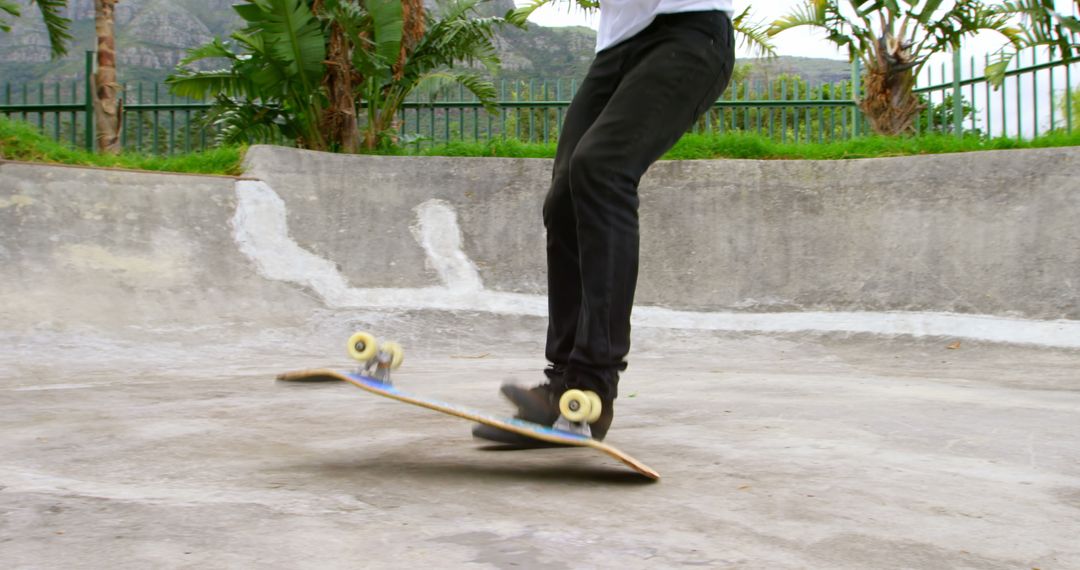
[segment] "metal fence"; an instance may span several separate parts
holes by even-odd
[[[145,86],[141,83],[133,87],[123,84],[121,99],[123,103],[121,141],[124,149],[153,154],[172,154],[205,149],[213,145],[212,132],[200,124],[199,119],[209,107],[209,103],[179,100],[162,85]],[[5,83],[1,93],[0,112],[9,117],[17,117],[36,125],[44,133],[73,146],[94,150],[94,113],[92,97],[92,76],[94,72],[94,52],[86,52],[84,80],[67,84],[55,83],[24,84],[17,88]]]
[[[942,62],[939,74],[932,67],[920,78],[916,93],[923,97],[926,105],[917,122],[917,131],[992,136],[1032,137],[1053,130],[1073,130],[1079,110],[1074,108],[1073,68],[1078,61],[1040,60],[1038,50],[1029,50],[1008,72],[1004,86],[993,90],[971,57],[966,70],[960,52],[954,53],[951,66]],[[557,139],[570,101],[578,88],[576,80],[500,81],[497,111],[489,113],[462,88],[428,97],[411,96],[398,113],[399,143],[417,148],[459,141],[479,142],[510,139],[547,144]],[[859,62],[852,65],[850,81],[812,85],[794,76],[736,81],[692,129],[701,133],[752,132],[782,142],[826,142],[864,135],[869,131],[853,97],[861,91]],[[120,139],[125,149],[154,154],[171,154],[205,149],[215,144],[215,131],[202,120],[210,103],[178,100],[163,85],[132,85],[123,84],[123,127]],[[0,113],[29,121],[55,139],[92,150],[94,139],[91,77],[94,69],[94,53],[86,52],[86,79],[68,84],[3,85]]]
[[[439,144],[455,141],[480,142],[498,139],[512,139],[524,142],[551,143],[558,137],[570,102],[578,88],[576,80],[534,81],[500,82],[497,112],[487,113],[478,100],[459,87],[455,93],[441,93],[432,102],[413,95],[403,106],[398,116],[400,141],[416,145]],[[784,76],[770,81],[752,79],[733,83],[724,94],[693,128],[695,132],[754,132],[782,141],[821,141],[851,138],[863,131],[852,93],[853,85],[849,81],[811,85],[796,77]]]
[[[978,60],[974,57],[964,58],[959,51],[951,54],[951,63],[942,61],[938,66],[928,66],[919,80],[915,92],[925,97],[926,107],[916,125],[920,132],[946,132],[994,137],[1032,138],[1051,132],[1073,132],[1080,117],[1080,106],[1076,105],[1080,90],[1073,83],[1074,72],[1080,71],[1080,59],[1065,60],[1051,57],[1043,50],[1034,48],[1021,52],[1008,70],[1000,87],[994,88],[986,78],[985,71],[992,61],[989,55]]]

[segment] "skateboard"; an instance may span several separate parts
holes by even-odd
[[[360,331],[349,338],[348,349],[350,356],[362,363],[358,370],[315,369],[301,370],[279,374],[277,380],[295,382],[344,381],[370,393],[512,432],[548,443],[596,449],[621,462],[646,478],[657,480],[661,477],[657,472],[638,460],[610,445],[591,438],[588,431],[588,421],[600,416],[599,400],[593,393],[570,390],[560,401],[561,416],[554,426],[546,426],[514,418],[500,417],[457,405],[410,394],[398,389],[391,381],[391,372],[401,366],[405,355],[401,346],[393,342],[376,343],[375,336]]]

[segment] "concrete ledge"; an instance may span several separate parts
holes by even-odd
[[[111,328],[135,323],[164,327],[183,325],[194,326],[225,322],[268,322],[283,319],[316,305],[293,286],[262,279],[237,249],[228,227],[236,206],[236,180],[225,177],[209,177],[6,162],[0,165],[0,265],[0,319],[6,326],[87,324]]]
[[[1080,149],[1060,148],[844,161],[756,161],[734,160],[662,162],[654,166],[641,185],[642,263],[638,304],[702,311],[932,311],[1042,319],[1080,319]],[[465,254],[473,261],[485,286],[496,291],[542,294],[545,280],[541,203],[550,177],[550,160],[346,156],[270,147],[253,147],[247,158],[248,174],[266,182],[286,203],[289,231],[300,246],[337,263],[346,280],[361,287],[425,287],[441,281],[414,235],[420,206],[435,200],[456,213]]]
[[[319,309],[425,309],[544,316],[544,236],[539,214],[551,162],[543,160],[359,157],[256,146],[248,156],[249,177],[239,179],[2,163],[0,172],[0,320],[15,328],[53,323],[58,325],[192,327],[245,324],[254,328],[303,322]],[[733,331],[834,332],[953,337],[1080,348],[1080,313],[1076,288],[1080,280],[1080,151],[1074,148],[837,162],[698,161],[658,163],[642,185],[643,262],[635,326]]]

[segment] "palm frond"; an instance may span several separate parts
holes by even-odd
[[[12,17],[16,18],[21,15],[20,5],[14,3],[9,0],[0,0],[0,11],[7,14]],[[10,23],[2,17],[0,17],[0,31],[9,32],[11,28]]]
[[[401,0],[368,0],[367,9],[372,20],[375,52],[383,61],[394,62],[398,59],[404,32],[404,17]]]
[[[776,55],[775,45],[771,41],[767,26],[761,21],[755,22],[750,20],[751,16],[751,8],[747,7],[731,21],[736,34],[740,37],[739,44],[757,55],[771,57]]]
[[[475,73],[465,71],[449,70],[441,70],[427,73],[418,78],[414,90],[432,99],[435,94],[447,91],[450,87],[460,85],[475,96],[489,113],[497,112],[497,102],[498,92],[493,82]]]
[[[32,0],[38,5],[49,36],[52,58],[58,58],[67,54],[67,45],[74,39],[70,32],[71,21],[61,15],[67,4],[67,0]]]
[[[203,117],[202,124],[215,132],[215,141],[219,144],[251,144],[264,143],[273,139],[275,135],[279,134],[289,139],[296,139],[297,131],[289,124],[287,111],[279,105],[237,100],[224,96],[219,96],[210,112]]]
[[[250,91],[242,78],[232,70],[195,71],[191,70],[182,70],[178,73],[170,76],[164,81],[170,88],[171,92],[180,97],[202,100],[213,97],[226,96],[248,96]]]
[[[774,21],[768,28],[766,32],[770,37],[797,27],[826,27],[828,23],[825,3],[812,0],[805,0],[803,4],[795,7],[789,13]]]
[[[267,6],[260,27],[268,33],[270,51],[279,61],[284,63],[288,71],[303,83],[309,86],[318,83],[323,71],[323,62],[326,56],[325,40],[320,23],[315,17],[304,0],[260,0]]]
[[[991,13],[1004,18],[1020,19],[1020,24],[1012,29],[1012,33],[1008,35],[1009,43],[995,54],[995,62],[987,69],[987,76],[995,86],[1000,85],[1004,77],[1005,70],[1021,49],[1039,46],[1047,47],[1052,55],[1059,53],[1065,58],[1080,57],[1080,47],[1074,34],[1080,34],[1080,19],[1076,16],[1066,16],[1056,10],[1053,0],[1008,0],[990,8]],[[1080,0],[1076,0],[1077,9],[1080,9]]]
[[[528,18],[537,10],[553,2],[553,0],[531,0],[528,4],[509,10],[504,17],[507,21],[516,26],[523,28],[527,25]]]
[[[225,58],[233,60],[238,60],[237,56],[226,43],[215,37],[211,42],[188,50],[185,57],[179,63],[180,66],[187,66],[204,59]]]

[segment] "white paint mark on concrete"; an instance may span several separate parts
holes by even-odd
[[[486,291],[475,268],[460,249],[460,232],[455,215],[448,205],[428,202],[428,206],[420,211],[415,233],[429,255],[443,256],[450,245],[456,246],[455,255],[430,260],[446,284],[440,287],[402,289],[392,288],[351,288],[334,264],[303,249],[288,234],[285,203],[268,185],[260,181],[237,181],[237,209],[232,221],[235,239],[242,253],[252,261],[261,275],[270,279],[296,283],[314,292],[330,307],[390,308],[485,311],[509,314],[546,314],[546,299],[540,296]]]
[[[445,202],[429,201],[417,208],[418,219],[412,233],[428,253],[429,261],[444,281],[444,286],[412,289],[351,288],[334,264],[303,249],[288,235],[285,204],[267,184],[257,181],[237,182],[238,205],[233,221],[235,239],[241,250],[266,278],[299,284],[311,290],[331,308],[419,309],[481,311],[517,315],[547,316],[547,302],[545,296],[485,291],[475,267],[461,248],[461,234],[454,211]],[[656,307],[635,307],[634,326],[721,331],[789,333],[798,332],[831,332],[946,337],[1080,349],[1080,321],[1063,320],[1041,321],[979,315],[927,312],[796,312],[774,313],[714,313],[679,311]]]
[[[428,261],[438,274],[446,287],[459,292],[481,291],[483,286],[479,273],[476,267],[464,252],[462,245],[462,235],[455,210],[443,200],[430,200],[421,204],[416,208],[417,222],[411,229],[413,236],[426,252]]]
[[[270,279],[296,283],[314,291],[329,305],[339,305],[349,288],[334,264],[303,249],[288,234],[284,201],[267,184],[257,181],[238,181],[236,186],[238,201],[237,209],[232,221],[235,240],[238,244],[241,252],[255,264],[259,273]]]

